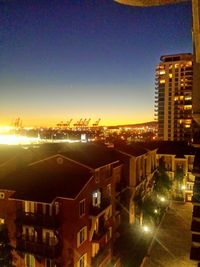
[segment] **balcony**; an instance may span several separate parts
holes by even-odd
[[[53,246],[43,243],[35,242],[30,240],[26,240],[22,238],[23,239],[17,239],[17,241],[16,250],[21,252],[28,253],[42,257],[53,259],[57,258],[59,255],[61,251],[61,249],[59,245],[55,245]]]
[[[194,220],[193,219],[191,227],[191,231],[196,232],[200,232],[200,221]]]
[[[199,247],[200,245],[200,235],[198,234],[192,234],[192,242],[199,243]]]
[[[193,212],[192,216],[195,217],[200,218],[200,206],[194,206],[193,211]]]
[[[108,198],[104,198],[103,200],[102,198],[100,205],[96,206],[92,206],[90,209],[90,215],[93,216],[98,216],[108,207],[109,207],[110,204],[111,206],[111,200]]]
[[[200,204],[200,179],[199,177],[195,177],[195,180],[193,188],[193,193],[192,202],[195,202],[192,204]]]
[[[107,243],[104,247],[100,248],[99,252],[92,258],[91,266],[93,267],[106,266],[106,262],[107,263],[111,260],[110,243]]]
[[[92,241],[98,242],[99,243],[105,238],[107,233],[108,233],[108,228],[106,226],[102,226],[102,228],[101,226],[98,232],[94,232],[92,239]]]
[[[200,259],[200,247],[191,247],[190,255],[190,259],[192,260],[196,260],[199,261]]]
[[[32,225],[32,226],[36,225],[40,227],[53,228],[58,228],[59,226],[59,220],[58,215],[50,215],[34,213],[19,211],[17,211],[16,222],[16,224],[21,225]]]
[[[115,191],[116,193],[120,193],[124,188],[125,190],[125,185],[123,183],[119,182],[115,184]]]

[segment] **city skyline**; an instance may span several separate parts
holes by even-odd
[[[90,118],[94,121],[100,117],[102,125],[112,125],[144,122],[154,120],[154,81],[155,65],[159,63],[159,59],[161,55],[180,53],[188,53],[192,51],[191,32],[191,3],[144,9],[120,5],[106,0],[100,3],[96,1],[77,1],[75,5],[72,1],[64,1],[48,3],[36,1],[27,3],[5,2],[0,3],[2,21],[0,31],[2,37],[1,50],[0,76],[2,93],[0,125],[10,124],[16,117],[20,117],[25,125],[39,126],[54,125],[60,121],[65,121],[71,118],[77,119],[84,118]]]

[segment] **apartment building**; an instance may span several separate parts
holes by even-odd
[[[199,261],[200,262],[200,154],[199,145],[195,156],[193,171],[193,174],[195,177],[194,185],[193,190],[193,194],[192,201],[193,205],[192,222],[191,226],[192,236],[192,241],[190,254],[190,258],[193,260]],[[199,266],[200,263],[197,265]]]
[[[11,244],[15,249],[13,253],[13,262],[16,267],[68,267],[105,266],[113,260],[112,249],[112,245],[116,238],[117,229],[120,223],[120,214],[115,201],[116,192],[116,188],[121,178],[121,165],[119,161],[114,158],[111,150],[94,145],[80,144],[66,146],[65,150],[28,164],[27,166],[0,179],[0,223],[7,226],[9,233]]]
[[[191,141],[192,137],[192,94],[193,72],[193,56],[189,52],[184,54],[166,55],[160,57],[160,63],[156,67],[155,94],[155,116],[158,122],[158,140],[181,141]]]
[[[123,193],[126,197],[124,201],[122,198],[121,202],[125,205],[126,209],[123,209],[123,219],[131,224],[142,224],[143,216],[141,208],[138,204],[138,199],[143,200],[152,192],[154,183],[154,175],[157,167],[156,158],[157,145],[152,143],[139,143],[132,143],[130,144],[125,144],[117,145],[116,148],[117,154],[119,158],[123,163]],[[123,195],[120,197],[123,198]]]
[[[158,142],[158,148],[156,157],[158,166],[163,167],[168,174],[172,182],[172,189],[171,193],[173,199],[178,200],[188,201],[192,201],[194,181],[195,177],[192,172],[193,171],[193,167],[195,155],[195,151],[193,147],[188,145],[186,142],[164,141],[162,142]]]

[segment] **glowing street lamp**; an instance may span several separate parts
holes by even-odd
[[[143,227],[143,231],[146,233],[150,232],[150,230],[148,226],[144,225]]]
[[[184,186],[183,184],[181,187],[182,190],[185,190],[186,188],[185,184]]]
[[[160,197],[161,202],[165,202],[166,199],[164,197]]]

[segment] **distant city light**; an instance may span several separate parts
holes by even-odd
[[[9,145],[27,145],[31,144],[48,143],[62,143],[66,142],[70,143],[79,142],[82,140],[76,139],[78,140],[64,139],[42,139],[39,137],[30,137],[18,135],[10,135],[0,134],[0,144]]]
[[[0,133],[5,133],[10,131],[14,129],[14,127],[12,126],[0,126]]]
[[[12,145],[27,144],[38,143],[38,142],[40,139],[36,137],[16,136],[18,135],[0,135],[0,144]]]

